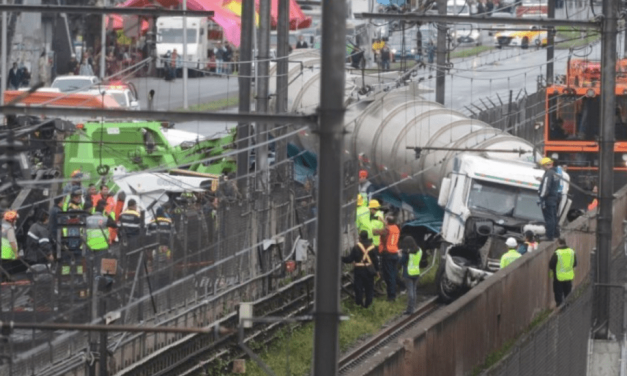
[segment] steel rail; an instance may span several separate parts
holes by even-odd
[[[95,117],[122,118],[152,120],[192,121],[229,122],[262,122],[301,125],[316,125],[318,121],[318,116],[314,114],[305,116],[293,115],[258,114],[252,113],[241,114],[237,113],[205,112],[169,111],[153,111],[143,110],[139,111],[108,109],[74,108],[60,107],[33,107],[11,106],[0,106],[0,113],[7,115],[26,115],[62,117],[74,116]]]
[[[557,26],[564,26],[575,27],[590,29],[597,29],[601,27],[600,21],[586,21],[558,19],[536,18],[521,18],[464,16],[446,15],[418,14],[413,13],[403,14],[371,13],[357,13],[354,17],[365,19],[393,20],[412,21],[436,22],[447,23],[474,24],[501,24],[524,25],[531,25],[552,27]]]
[[[397,335],[404,331],[423,319],[441,306],[438,302],[438,297],[434,297],[429,299],[412,314],[400,320],[366,341],[365,343],[342,358],[340,360],[338,365],[339,373],[344,373],[361,362],[361,358],[365,357],[369,353],[376,350],[392,341]]]
[[[112,7],[80,6],[48,5],[29,5],[9,4],[7,5],[0,5],[0,11],[13,12],[51,13],[92,14],[96,15],[109,14],[131,15],[144,16],[178,16],[201,17],[210,17],[214,16],[214,11],[200,10],[187,10],[187,11],[162,8]]]

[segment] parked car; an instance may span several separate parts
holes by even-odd
[[[52,82],[51,88],[57,89],[62,92],[76,92],[89,90],[92,86],[99,83],[99,78],[95,76],[59,76]]]
[[[482,34],[477,24],[458,24],[455,29],[450,33],[453,39],[456,44],[471,44],[477,46],[483,45]]]

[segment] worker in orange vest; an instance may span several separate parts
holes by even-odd
[[[598,201],[596,196],[598,193],[598,187],[595,185],[593,188],[592,192],[595,196],[595,197],[592,202],[588,205],[588,211],[591,211],[597,208],[598,204]]]
[[[387,286],[387,297],[388,301],[394,301],[396,298],[396,284],[398,269],[399,258],[398,251],[398,244],[400,236],[400,229],[396,224],[395,218],[390,215],[385,218],[386,224],[383,229],[373,229],[372,231],[373,235],[380,235],[381,237],[379,248],[379,252],[381,256],[383,276]]]

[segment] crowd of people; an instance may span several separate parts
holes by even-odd
[[[8,74],[7,87],[10,90],[17,90],[23,87],[29,87],[31,79],[31,74],[26,66],[22,64],[18,67],[18,63],[14,62]]]

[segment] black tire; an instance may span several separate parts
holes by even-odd
[[[440,302],[447,304],[455,300],[464,293],[460,288],[452,289],[450,283],[447,278],[445,272],[446,257],[445,248],[440,251],[441,256],[440,261],[436,275],[436,279],[435,281]]]
[[[522,40],[521,44],[521,48],[524,49],[528,49],[529,47],[529,41],[528,37],[524,37]]]

